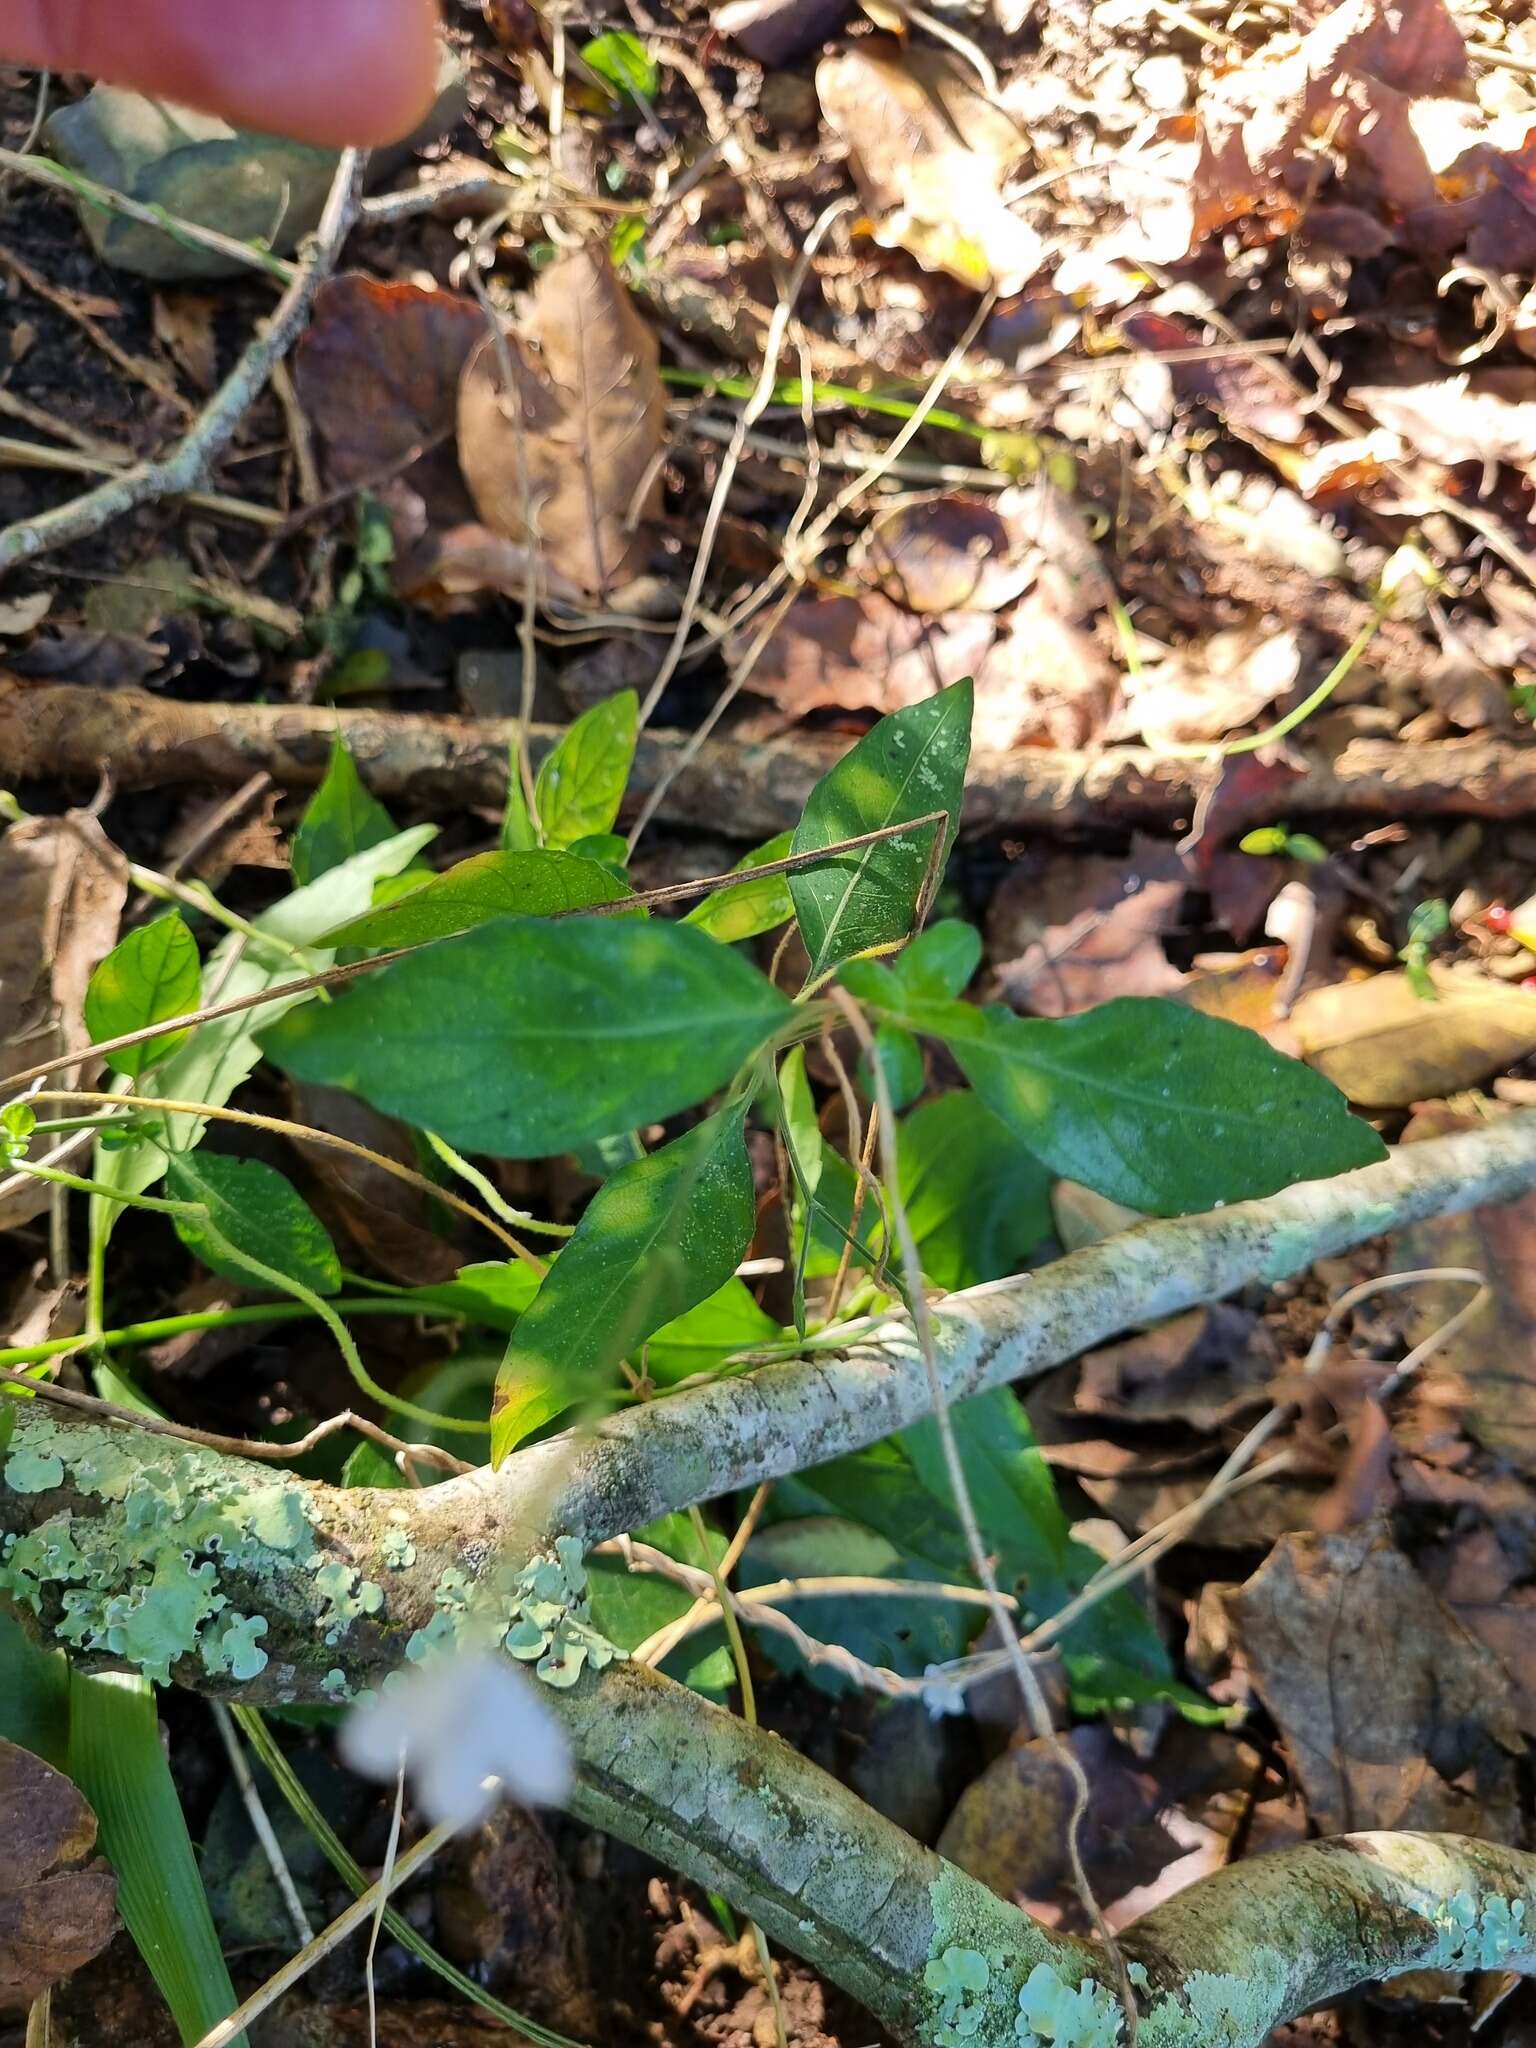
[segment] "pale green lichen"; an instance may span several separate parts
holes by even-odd
[[[348,1700],[353,1697],[353,1689],[344,1671],[338,1667],[332,1667],[321,1678],[321,1691],[327,1698],[340,1703]]]
[[[320,1604],[317,1620],[326,1624],[324,1638],[326,1646],[334,1646],[352,1620],[379,1613],[384,1605],[384,1589],[346,1564],[336,1561],[324,1562],[317,1553],[308,1561],[315,1569],[313,1585]]]
[[[443,1572],[434,1589],[434,1615],[406,1642],[406,1659],[417,1663],[449,1649],[502,1649],[521,1662],[532,1664],[536,1678],[561,1690],[573,1686],[586,1665],[598,1670],[623,1654],[591,1624],[587,1581],[579,1541],[560,1536],[549,1555],[537,1557],[520,1569],[502,1566],[477,1583],[455,1566]]]
[[[1525,1901],[1518,1899],[1512,1903],[1500,1894],[1488,1894],[1480,1901],[1467,1891],[1455,1893],[1428,1915],[1438,1934],[1438,1944],[1423,1966],[1464,1971],[1500,1968],[1513,1955],[1527,1951],[1532,1936],[1525,1926]]]
[[[39,1413],[20,1425],[25,1434],[4,1462],[4,1481],[15,1492],[34,1493],[67,1485],[83,1497],[122,1507],[107,1517],[63,1509],[0,1547],[0,1595],[41,1615],[50,1601],[58,1606],[57,1636],[76,1650],[109,1654],[163,1684],[176,1660],[195,1653],[209,1672],[241,1679],[254,1677],[268,1661],[256,1638],[266,1631],[266,1620],[234,1611],[220,1581],[229,1570],[256,1581],[292,1571],[313,1554],[314,1536],[299,1490],[282,1479],[259,1480],[193,1446],[161,1440],[151,1460],[113,1431],[77,1424],[65,1428]]]
[[[1263,2039],[1284,2012],[1291,1971],[1287,1957],[1262,1945],[1245,1953],[1243,1974],[1192,1972],[1175,1991],[1155,2000],[1140,2019],[1137,2048],[1241,2048]]]
[[[1047,1962],[1038,1963],[1018,1993],[1019,2010],[1013,2028],[1024,2048],[1036,2048],[1037,2043],[1053,2043],[1055,2048],[1113,2048],[1125,2021],[1118,1998],[1108,1987],[1089,1975],[1074,1984]]]
[[[1052,1938],[950,1864],[927,1886],[935,1933],[922,1981],[929,2000],[923,2032],[939,2048],[1113,2048],[1123,2030],[1124,2018],[1116,1994],[1091,1973],[1078,1969]]]
[[[417,1554],[416,1546],[408,1531],[402,1528],[391,1526],[384,1531],[380,1545],[381,1555],[386,1566],[391,1569],[405,1569],[415,1563]]]

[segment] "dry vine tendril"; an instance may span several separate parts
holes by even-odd
[[[735,1620],[725,1576],[738,1565],[773,1583],[836,1572],[772,1567],[795,1528],[865,1516],[881,1663],[907,1683],[967,1651],[996,1570],[996,1610],[1036,1629],[1077,1599],[1099,1563],[1072,1541],[1009,1384],[1122,1327],[1287,1271],[1402,1218],[1520,1191],[1536,1182],[1536,1130],[1523,1118],[1392,1156],[1328,1083],[1250,1034],[1176,1004],[1133,998],[1057,1023],[965,1002],[979,952],[971,927],[926,917],[954,838],[970,741],[971,687],[963,683],[880,722],[812,792],[800,821],[673,922],[674,891],[634,892],[615,825],[635,747],[636,701],[615,697],[580,719],[508,807],[498,848],[432,876],[412,866],[430,833],[397,831],[340,746],[298,833],[294,893],[206,958],[178,909],[126,937],[97,972],[86,1012],[115,1087],[18,1095],[0,1114],[10,1172],[48,1179],[88,1201],[90,1294],[84,1336],[4,1353],[0,1595],[78,1658],[264,1700],[346,1701],[388,1667],[487,1646],[526,1661],[550,1690],[582,1772],[575,1810],[724,1892],[767,1937],[819,1962],[900,2037],[955,2048],[1079,2048],[1258,2040],[1280,2017],[1386,1970],[1526,1967],[1536,1887],[1532,1858],[1448,1838],[1382,1837],[1333,1853],[1323,1888],[1314,1849],[1227,1871],[1220,1915],[1175,1900],[1120,1936],[1122,1978],[1102,1948],[1050,1932],[911,1842],[799,1757],[701,1700],[733,1680],[678,1624],[707,1585]],[[132,1429],[130,1378],[71,1401],[26,1398],[64,1354],[101,1362],[143,1338],[108,1322],[113,1224],[129,1206],[161,1216],[203,1268],[279,1300],[246,1307],[325,1322],[366,1392],[436,1439],[442,1428],[488,1432],[493,1467],[408,1490],[381,1449],[411,1468],[413,1445],[376,1429],[347,1467],[376,1491],[314,1487],[213,1439]],[[204,1144],[211,1124],[242,1128],[227,1098],[262,1059],[298,1081],[348,1089],[420,1134],[427,1178],[503,1241],[444,1285],[349,1292],[329,1233],[284,1173]],[[391,1313],[460,1321],[506,1341],[478,1413],[453,1413],[377,1385],[346,1319]],[[1155,1698],[1202,1715],[1144,1610],[1120,1590],[1077,1607],[1064,1635],[1075,1711]],[[1165,1221],[1009,1284],[1054,1174]],[[578,1151],[600,1183],[573,1229],[528,1252],[540,1219],[512,1210],[477,1159],[536,1160]],[[785,1327],[743,1283],[759,1217],[749,1130],[781,1154],[789,1219]],[[926,1227],[905,1178],[944,1168],[961,1175],[989,1239]],[[807,1055],[852,1017],[858,1042],[830,1041],[854,1156],[830,1143]],[[867,1498],[874,1444],[898,1525],[920,1507],[949,1550],[909,1561]],[[60,1100],[97,1140],[89,1174],[49,1162],[37,1109]],[[688,1510],[766,1482],[732,1550]],[[790,996],[744,949],[791,926],[803,953]],[[988,1521],[966,1495],[982,1451],[1006,1474],[1013,1507]],[[680,1578],[637,1604],[618,1540]],[[693,1693],[631,1659],[667,1635]],[[931,1092],[924,1045],[943,1045],[967,1085]],[[1340,1900],[1370,1939],[1352,1964],[1336,1938]],[[675,1785],[720,1788],[703,1814],[673,1811]]]

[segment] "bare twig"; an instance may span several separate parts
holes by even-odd
[[[246,1758],[229,1708],[221,1701],[211,1701],[211,1709],[240,1797],[298,1940],[305,1945],[314,1941],[314,1930],[304,1910],[286,1860]]]
[[[306,323],[318,285],[333,267],[359,205],[366,153],[347,150],[341,158],[317,231],[280,301],[187,435],[163,460],[144,463],[71,502],[0,532],[0,574],[47,551],[86,537],[139,505],[197,489],[228,445],[271,372]]]

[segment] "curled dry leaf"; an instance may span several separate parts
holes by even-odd
[[[939,615],[959,610],[998,611],[1020,596],[1034,578],[1034,550],[994,502],[956,493],[938,493],[911,498],[877,515],[850,552],[849,567],[893,601],[916,613]]]
[[[26,1749],[0,1739],[0,1840],[6,1844],[6,1864],[0,1879],[0,2011],[25,2011],[51,1986],[86,1964],[105,1947],[116,1929],[116,1880],[101,1859],[88,1860],[96,1839],[96,1818],[82,1795],[66,1776]]]
[[[606,595],[644,568],[661,496],[660,467],[665,415],[656,339],[636,310],[603,245],[592,243],[559,257],[537,276],[527,333],[506,335],[506,348],[521,408],[516,414],[501,384],[501,348],[487,335],[465,365],[458,400],[459,461],[482,520],[492,530],[519,544],[533,539],[556,571],[591,595]]]
[[[947,49],[903,47],[893,36],[877,35],[821,61],[815,81],[825,118],[850,147],[852,168],[865,202],[878,217],[874,236],[883,247],[903,247],[925,268],[945,272],[973,288],[1020,289],[1039,269],[1045,247],[1037,233],[1007,208],[1001,195],[1005,174],[1024,153],[1027,140],[1011,117],[980,93],[973,74]]]
[[[955,612],[941,621],[912,614],[873,590],[858,597],[803,598],[791,606],[752,671],[748,686],[794,718],[821,708],[890,712],[930,698],[940,689],[976,673],[993,638],[994,620],[982,613]],[[739,657],[751,640],[751,629],[743,629],[730,650]]]
[[[1469,1087],[1536,1051],[1536,996],[1472,971],[1435,967],[1430,970],[1437,999],[1421,998],[1404,973],[1392,972],[1308,992],[1295,1005],[1291,1019],[1307,1062],[1324,1074],[1354,1102],[1369,1107],[1403,1107]]]
[[[1058,612],[1044,583],[1026,594],[1012,612],[977,672],[973,734],[978,749],[998,752],[1025,745],[1072,749],[1088,747],[1104,735],[1121,706],[1121,679],[1116,668],[1087,626]]]
[[[484,317],[473,298],[405,283],[383,283],[356,272],[329,279],[317,293],[313,317],[295,352],[295,379],[302,403],[323,440],[327,482],[338,490],[377,477],[415,450],[447,439],[455,427],[458,381],[467,356],[485,333]]]
[[[1327,1537],[1288,1534],[1233,1603],[1239,1636],[1259,1692],[1285,1737],[1315,1826],[1324,1834],[1371,1828],[1442,1829],[1493,1840],[1517,1840],[1520,1823],[1516,1759],[1524,1748],[1511,1683],[1495,1658],[1454,1618],[1385,1535],[1368,1530]]]
[[[1126,681],[1127,703],[1120,729],[1126,734],[1139,733],[1153,748],[1216,740],[1245,726],[1293,692],[1301,670],[1301,645],[1294,631],[1265,620],[1213,634],[1197,646],[1172,651],[1161,661],[1148,664]]]
[[[1439,463],[1503,462],[1526,470],[1536,462],[1536,369],[1497,369],[1410,384],[1360,386],[1351,391],[1351,400],[1397,436],[1414,453]]]
[[[429,1196],[374,1162],[320,1143],[296,1140],[296,1147],[316,1178],[316,1205],[326,1222],[340,1225],[379,1271],[402,1286],[429,1285],[450,1280],[464,1261],[464,1253],[432,1226]],[[297,1121],[367,1147],[373,1153],[420,1171],[406,1128],[346,1091],[298,1082],[293,1087],[293,1116]]]
[[[92,972],[116,941],[128,883],[126,864],[91,814],[72,811],[62,818],[30,818],[9,827],[0,843],[0,1071],[0,1078],[63,1052],[83,1051],[91,1039],[83,1019],[84,995]],[[35,1181],[0,1199],[0,1229],[14,1228],[47,1210],[51,1196],[47,1186]],[[67,1086],[81,1078],[78,1066],[58,1076],[58,1085]],[[34,1140],[34,1155],[47,1149]]]

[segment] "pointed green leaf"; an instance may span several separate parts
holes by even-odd
[[[246,1255],[324,1296],[338,1291],[342,1274],[335,1249],[322,1224],[283,1175],[259,1160],[237,1158],[202,1150],[172,1157],[166,1173],[167,1190],[173,1199],[202,1204],[217,1235]],[[247,1286],[254,1284],[251,1271],[228,1257],[198,1218],[175,1217],[176,1234],[210,1270]]]
[[[548,916],[623,899],[633,892],[599,863],[563,852],[487,852],[467,859],[384,906],[371,909],[326,934],[326,945],[391,949],[449,937],[504,916]]]
[[[973,688],[968,679],[881,720],[814,788],[792,842],[795,854],[819,850],[871,831],[940,812],[948,813],[948,827],[930,826],[849,851],[790,876],[790,891],[811,965],[810,982],[816,984],[841,963],[867,951],[896,945],[910,934],[930,865],[946,857],[957,829],[970,740]]]
[[[743,1134],[743,1109],[739,1105],[715,1114],[681,1137],[618,1173],[598,1191],[516,1327],[499,1375],[491,1454],[497,1464],[518,1442],[572,1404],[609,1388],[620,1360],[637,1353],[647,1337],[712,1295],[730,1279],[751,1237],[755,1219],[753,1176]]]
[[[705,1099],[783,1026],[792,1007],[749,962],[684,925],[617,918],[555,922],[503,919],[408,956],[355,983],[331,1003],[296,1009],[262,1039],[275,1064],[302,1079],[350,1088],[381,1109],[439,1133],[460,1150],[510,1157],[544,1157],[672,1114]]]
[[[195,2044],[238,2006],[218,1939],[187,1827],[160,1738],[154,1692],[142,1678],[117,1674],[90,1675],[74,1669],[70,1676],[69,1775],[89,1800],[98,1822],[97,1846],[118,1876],[118,1909],[172,2014],[184,2043]],[[245,2048],[247,2035],[240,2033],[231,2048]]]
[[[634,690],[625,690],[591,707],[573,723],[540,765],[536,780],[535,803],[544,846],[563,850],[585,837],[609,832],[617,816],[634,757],[637,736],[638,700]]]
[[[1277,1053],[1257,1033],[1158,998],[1118,998],[1086,1014],[1053,1020],[1019,1018],[1000,1006],[982,1010],[960,1001],[905,1001],[896,979],[875,963],[861,961],[843,977],[857,998],[915,1030],[944,1038],[980,1099],[1052,1170],[1130,1207],[1154,1214],[1182,1214],[1267,1195],[1300,1180],[1328,1176],[1385,1157],[1386,1146],[1366,1122],[1351,1115],[1344,1095],[1310,1067]]]
[[[659,90],[660,76],[658,68],[638,36],[628,30],[613,30],[602,33],[581,46],[581,56],[588,67],[624,96],[654,100]]]
[[[107,1040],[198,1009],[201,989],[201,965],[196,941],[182,918],[174,910],[127,935],[98,965],[90,979],[84,1002],[84,1019],[94,1041]],[[135,1077],[182,1045],[190,1034],[185,1028],[106,1055],[107,1064],[120,1073]]]
[[[1017,1269],[1022,1259],[1052,1233],[1051,1172],[975,1094],[956,1089],[924,1103],[901,1120],[898,1133],[900,1186],[925,1276],[935,1286],[953,1290],[996,1279]]]
[[[689,912],[685,921],[700,927],[721,944],[737,943],[777,928],[795,915],[787,873],[778,873],[736,886],[723,886],[705,898]],[[787,830],[759,847],[736,864],[733,874],[788,858],[793,834]]]
[[[397,829],[388,812],[365,788],[340,732],[335,735],[326,776],[307,807],[291,843],[290,857],[295,883],[305,886],[358,853],[372,849],[395,836]]]

